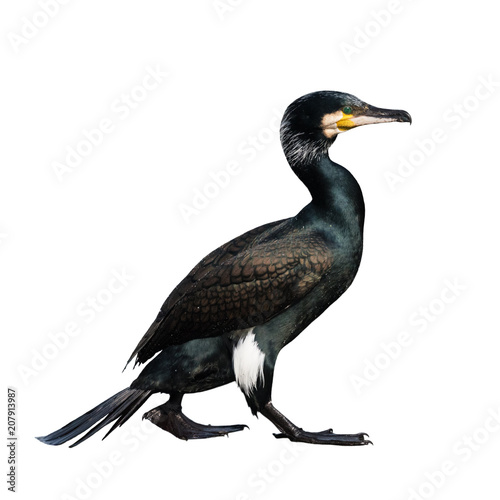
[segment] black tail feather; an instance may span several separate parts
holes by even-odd
[[[142,395],[138,395],[135,402],[131,402],[131,405],[128,405],[124,412],[122,412],[118,419],[109,430],[106,434],[103,439],[107,437],[110,433],[118,427],[122,426],[140,407],[144,403],[145,399],[143,399]],[[148,390],[148,398],[151,393]]]
[[[113,421],[119,419],[104,437],[105,437],[117,427],[122,425],[148,398],[151,394],[151,391],[127,388],[119,392],[97,406],[60,429],[46,436],[37,438],[43,443],[53,445],[60,445],[89,430],[85,435],[69,447],[76,446],[94,434],[102,428]]]

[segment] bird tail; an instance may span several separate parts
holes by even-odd
[[[108,424],[116,420],[115,424],[110,429],[103,439],[110,433],[129,419],[149,397],[153,391],[127,388],[114,395],[97,406],[60,429],[44,437],[37,437],[37,439],[46,444],[53,445],[59,445],[68,441],[90,429],[84,436],[70,446],[73,447],[84,441]]]

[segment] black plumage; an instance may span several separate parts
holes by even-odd
[[[312,201],[294,217],[261,226],[245,233],[216,249],[201,261],[172,292],[163,305],[157,317],[131,355],[136,364],[144,363],[158,353],[130,386],[58,431],[39,439],[47,444],[61,444],[88,430],[78,444],[107,424],[116,421],[109,432],[121,425],[155,392],[169,393],[170,398],[166,403],[148,412],[143,416],[181,439],[207,438],[242,430],[244,425],[206,426],[191,421],[180,411],[183,394],[203,391],[236,381],[243,391],[253,414],[259,412],[271,420],[281,432],[276,436],[298,441],[321,444],[360,445],[369,443],[364,434],[335,434],[330,430],[317,433],[306,432],[293,424],[271,405],[271,391],[275,364],[279,351],[297,336],[350,286],[357,272],[361,258],[363,242],[364,204],[360,187],[348,170],[330,160],[327,151],[340,132],[365,124],[394,121],[412,122],[406,111],[375,108],[349,94],[324,91],[309,94],[298,99],[287,108],[281,126],[281,140],[285,155],[292,169],[311,192]]]
[[[246,233],[224,245],[201,261],[176,288],[163,305],[158,316],[133,353],[129,361],[137,355],[137,363],[143,363],[159,351],[169,345],[184,343],[190,340],[224,334],[234,331],[253,327],[266,322],[301,299],[313,289],[332,265],[333,255],[323,239],[315,232],[294,227],[293,221],[287,220],[263,226]]]

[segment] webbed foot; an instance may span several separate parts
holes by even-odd
[[[230,433],[240,431],[247,427],[246,425],[235,425],[221,426],[203,425],[193,421],[184,415],[178,405],[171,405],[167,403],[151,410],[144,414],[143,418],[150,420],[152,423],[172,434],[178,438],[183,440],[194,439],[201,439],[220,436],[224,436]]]
[[[347,446],[356,446],[374,444],[369,440],[365,439],[365,436],[369,437],[367,433],[349,434],[336,434],[330,429],[319,432],[308,432],[299,428],[293,433],[287,434],[283,433],[273,434],[277,438],[287,438],[295,442],[302,442],[314,444],[325,444]]]

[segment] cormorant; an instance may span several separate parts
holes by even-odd
[[[281,143],[287,160],[294,172],[310,191],[312,201],[295,216],[260,226],[224,244],[200,261],[165,301],[157,317],[133,352],[128,362],[135,358],[135,365],[144,363],[158,353],[131,385],[59,430],[39,439],[46,444],[59,445],[89,430],[71,446],[77,445],[111,422],[116,421],[108,433],[124,423],[154,392],[169,393],[169,401],[143,414],[145,418],[181,439],[193,439],[219,436],[244,429],[244,425],[212,426],[199,424],[187,418],[180,409],[183,395],[207,390],[235,381],[241,389],[253,414],[261,413],[281,431],[274,436],[300,442],[341,445],[367,445],[366,434],[334,434],[331,429],[320,432],[307,432],[295,425],[272,405],[271,394],[275,363],[279,352],[347,290],[356,275],[361,260],[365,209],[361,188],[349,171],[329,158],[328,151],[338,134],[361,125],[386,122],[412,122],[407,111],[376,108],[349,94],[331,91],[320,91],[305,95],[294,101],[285,111],[280,130]]]

